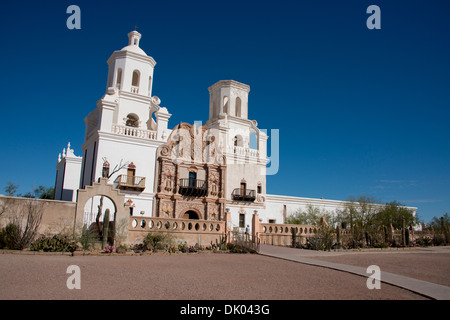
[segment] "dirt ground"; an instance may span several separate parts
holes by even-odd
[[[258,300],[422,300],[426,298],[406,290],[382,283],[380,290],[369,290],[366,286],[366,278],[339,271],[253,254],[189,254],[122,256],[89,256],[10,254],[0,254],[0,299],[5,300],[25,299],[30,300],[75,300],[79,299],[88,300],[118,299],[125,300]],[[437,255],[428,257],[428,262],[419,262],[420,257],[409,255],[384,256],[380,261],[377,256],[351,255],[353,256],[320,257],[335,262],[341,259],[350,264],[365,265],[378,263],[382,269],[392,272],[407,269],[415,275],[418,262],[422,272],[431,266],[438,266],[434,272],[424,272],[422,276],[442,284],[448,284],[448,256],[442,262]],[[72,275],[66,272],[69,265],[77,265],[80,269],[81,289],[67,289],[67,279]]]
[[[422,248],[415,250],[381,251],[370,251],[331,256],[325,256],[315,257],[316,259],[339,263],[364,267],[371,265],[378,265],[382,271],[393,273],[446,286],[450,286],[450,247],[432,247],[428,248]]]

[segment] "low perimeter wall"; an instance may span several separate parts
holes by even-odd
[[[125,243],[129,245],[140,243],[149,232],[166,232],[171,234],[176,242],[185,242],[189,245],[198,244],[202,246],[217,244],[224,240],[233,241],[233,235],[230,228],[231,224],[230,215],[226,215],[225,221],[194,220],[153,217],[139,217],[135,216],[127,217],[128,221]],[[18,216],[30,202],[43,211],[42,220],[38,230],[38,234],[51,235],[61,233],[70,234],[73,229],[76,209],[76,202],[47,200],[0,196],[0,209],[5,209],[0,218],[0,228],[11,222],[14,216]],[[312,226],[260,223],[258,214],[253,214],[252,233],[248,235],[250,240],[257,243],[285,246],[290,246],[292,241],[291,227],[296,230],[297,241],[306,242],[306,238],[315,234],[317,228]]]
[[[218,244],[221,240],[225,238],[226,232],[226,221],[193,220],[169,218],[147,217],[130,217],[128,232],[128,243],[133,244],[142,243],[142,241],[149,232],[163,232],[170,233],[176,242],[185,242],[189,245],[193,245],[198,244],[202,246],[207,246],[213,244]]]
[[[260,223],[260,230],[257,235],[261,244],[267,244],[281,246],[292,246],[292,230],[295,230],[296,238],[297,243],[305,244],[307,238],[315,235],[318,231],[317,227],[308,225],[286,224],[278,224]]]
[[[42,219],[37,232],[39,234],[51,235],[59,233],[65,233],[70,234],[72,231],[74,222],[76,202],[49,200],[4,196],[0,195],[0,213],[3,212],[0,216],[0,228],[4,227],[15,219],[20,217],[25,218],[28,213],[29,207],[42,212]]]

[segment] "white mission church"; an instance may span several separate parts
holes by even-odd
[[[256,210],[262,223],[285,223],[286,217],[299,209],[305,210],[310,205],[332,213],[342,208],[346,202],[266,194],[267,135],[259,129],[255,120],[248,119],[249,86],[232,80],[219,81],[210,87],[209,120],[203,125],[180,123],[169,129],[170,112],[161,105],[161,99],[152,95],[155,61],[138,46],[142,35],[135,30],[128,34],[129,40],[128,45],[112,54],[107,62],[109,67],[106,94],[96,103],[97,107],[85,117],[85,136],[81,156],[76,156],[70,145],[58,157],[55,191],[55,200],[76,201],[77,191],[105,176],[125,196],[125,200],[129,205],[131,216],[146,217],[163,217],[223,221],[224,212],[231,212],[232,227],[244,227],[251,224],[252,215]],[[93,221],[99,199],[86,203],[84,220]],[[256,143],[250,147],[250,139],[255,139]]]

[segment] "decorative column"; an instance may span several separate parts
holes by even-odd
[[[257,244],[258,242],[259,244],[259,233],[261,232],[260,227],[259,214],[258,216],[257,210],[254,210],[254,213],[252,217],[252,242]]]
[[[225,217],[224,219],[226,223],[226,234],[227,244],[231,239],[232,224],[231,221],[231,213],[229,208],[226,208],[225,211]]]

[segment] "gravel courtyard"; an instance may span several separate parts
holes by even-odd
[[[163,255],[159,254],[136,256],[119,256],[97,255],[93,256],[44,254],[20,254],[0,252],[0,299],[76,299],[167,300],[290,300],[422,300],[426,298],[403,289],[382,283],[380,290],[369,290],[366,286],[366,278],[339,271],[253,254],[216,254],[212,253]],[[364,266],[379,264],[381,268],[391,269],[390,272],[400,271],[405,275],[421,277],[445,285],[449,285],[449,265],[450,253],[432,254],[416,252],[397,254],[351,254],[317,258]],[[68,289],[66,283],[71,274],[65,273],[70,265],[77,265],[81,272],[81,289]]]

